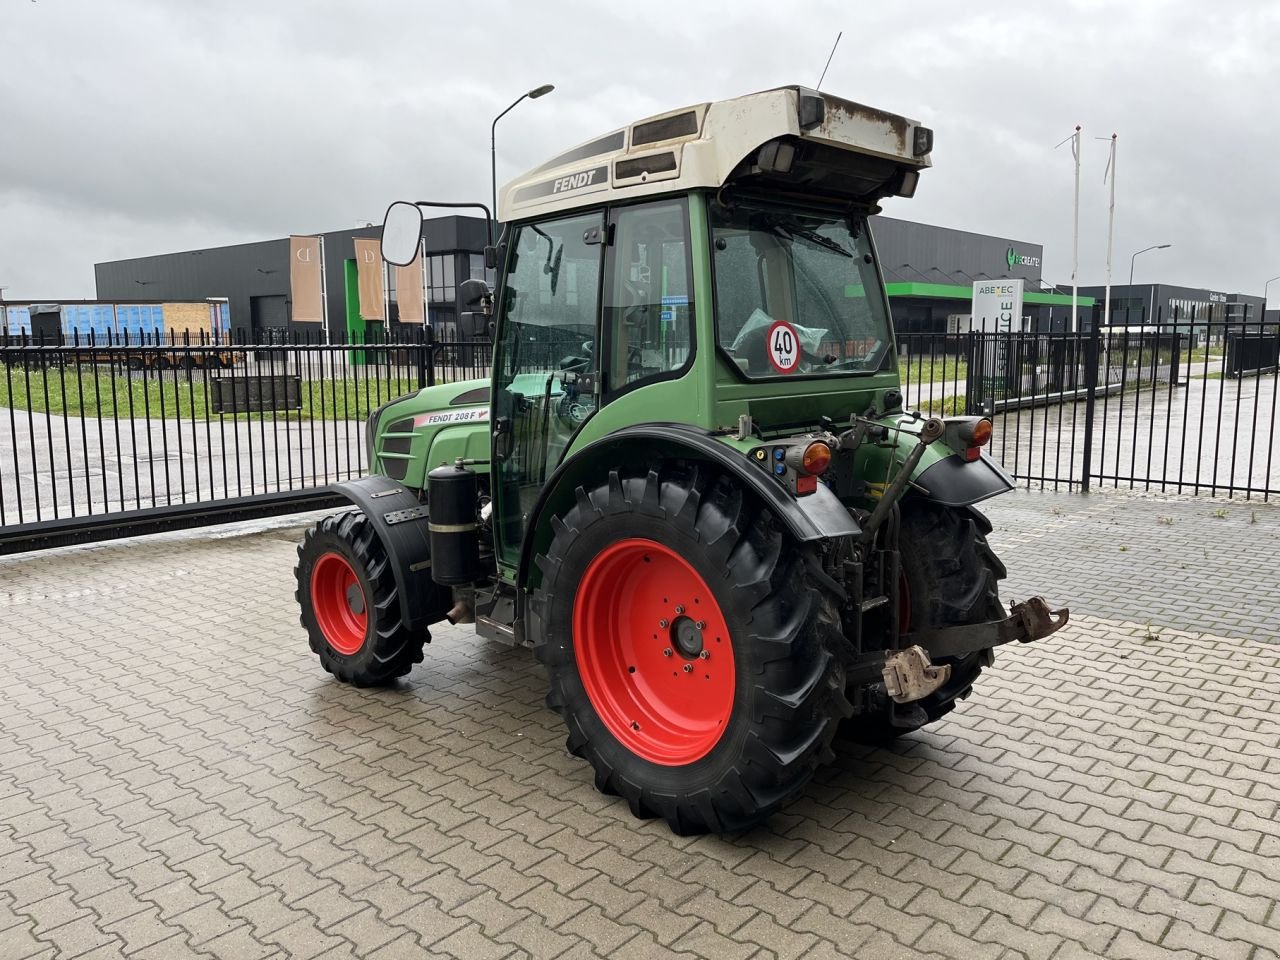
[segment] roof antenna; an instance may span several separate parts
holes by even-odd
[[[842,30],[838,34],[816,87],[820,89],[822,83],[828,68],[834,55],[835,50],[839,43],[842,36]]]

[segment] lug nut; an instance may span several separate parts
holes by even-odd
[[[710,655],[708,650],[704,649],[699,653],[699,658],[703,660],[708,660]]]
[[[706,625],[704,621],[700,620],[695,622],[696,629],[700,630],[704,629]]]
[[[666,619],[659,619],[659,626],[664,629],[669,626],[669,621]]]
[[[693,670],[693,665],[690,663],[686,663],[683,667],[683,671],[686,673],[691,673]]]
[[[683,615],[685,612],[685,607],[682,605],[677,605],[675,608],[675,613],[678,615]]]
[[[663,657],[671,657],[673,654],[673,649],[670,647],[666,647],[663,651]]]

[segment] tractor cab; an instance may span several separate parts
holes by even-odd
[[[663,817],[678,832],[742,830],[776,810],[829,760],[837,726],[868,739],[894,737],[940,719],[968,694],[998,645],[1048,636],[1067,621],[1037,597],[1006,610],[997,593],[1004,569],[985,540],[991,527],[972,505],[1013,485],[986,453],[993,425],[981,417],[933,418],[903,408],[888,302],[868,219],[886,196],[910,197],[930,160],[933,132],[912,120],[795,85],[663,113],[572,147],[502,188],[498,212],[505,229],[487,255],[499,272],[496,290],[470,279],[458,295],[488,315],[495,338],[489,379],[431,386],[375,410],[367,423],[370,476],[333,487],[357,508],[313,527],[299,550],[298,596],[312,648],[334,677],[361,685],[394,680],[422,660],[431,624],[475,622],[477,635],[531,647],[549,675],[548,703],[566,720],[569,750],[593,765],[600,789],[623,795],[636,815]],[[421,253],[421,204],[398,203],[389,208],[381,245],[389,263],[408,264]]]

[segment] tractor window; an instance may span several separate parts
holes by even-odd
[[[689,363],[693,348],[693,304],[685,199],[620,208],[614,215],[614,230],[604,307],[604,322],[607,333],[609,358],[607,380],[610,394],[679,371]]]
[[[497,493],[503,557],[512,563],[518,555],[525,519],[549,473],[554,469],[577,428],[591,415],[597,405],[599,292],[604,217],[599,211],[514,228],[501,298],[492,414],[501,433],[494,439],[500,483]]]
[[[887,359],[890,343],[887,303],[876,268],[866,220],[860,216],[812,213],[780,205],[743,203],[711,205],[718,343],[742,374],[752,379],[788,376],[826,376],[877,371]]]

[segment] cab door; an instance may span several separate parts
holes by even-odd
[[[511,566],[517,565],[529,514],[549,474],[554,470],[571,438],[597,408],[600,391],[600,290],[604,244],[604,212],[597,210],[514,227],[508,245],[505,280],[500,299],[492,402],[493,456],[492,474],[499,561]]]

